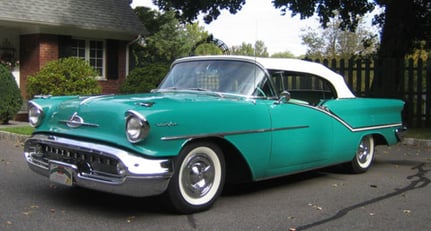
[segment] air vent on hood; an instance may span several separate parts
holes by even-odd
[[[152,102],[141,102],[139,103],[138,104],[138,105],[146,107],[151,107],[156,103]]]

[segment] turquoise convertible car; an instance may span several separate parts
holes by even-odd
[[[404,104],[401,100],[360,98],[355,97],[346,85],[343,77],[319,64],[295,59],[278,59],[230,56],[199,56],[179,59],[172,64],[171,69],[157,89],[145,94],[84,96],[39,96],[29,102],[29,123],[36,128],[32,136],[25,143],[24,154],[30,168],[55,183],[70,186],[78,186],[111,193],[140,197],[159,194],[176,211],[182,213],[192,213],[210,208],[219,196],[225,184],[262,180],[329,166],[342,164],[355,173],[365,172],[372,164],[375,145],[391,145],[400,141],[400,133],[403,129],[401,114]]]

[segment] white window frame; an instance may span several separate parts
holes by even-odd
[[[72,40],[80,40],[85,41],[85,55],[84,60],[91,65],[90,62],[90,42],[102,42],[103,46],[102,63],[102,74],[103,75],[94,77],[98,80],[106,80],[106,55],[106,42],[105,40],[101,40],[84,38],[72,38]],[[73,56],[76,57],[81,58],[83,57]],[[74,49],[74,46],[72,46],[72,49]]]

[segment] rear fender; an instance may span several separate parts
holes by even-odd
[[[349,99],[339,99],[326,101],[322,106],[328,109],[333,114],[348,125],[353,129],[369,128],[387,126],[402,126],[402,121],[401,114],[404,104],[402,100],[388,99],[356,98],[355,98]]]

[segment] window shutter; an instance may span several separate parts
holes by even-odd
[[[59,58],[64,58],[73,56],[72,55],[72,37],[70,36],[59,36],[58,39],[58,44]]]
[[[107,72],[106,70],[107,75],[106,78],[111,80],[115,80],[118,79],[118,68],[119,56],[118,58],[119,50],[119,42],[116,40],[107,40],[106,45],[107,48],[106,53],[107,59],[106,64]]]

